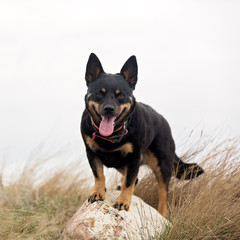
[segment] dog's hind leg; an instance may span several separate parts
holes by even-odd
[[[121,176],[121,185],[118,185],[117,188],[117,190],[121,190],[121,186],[122,185],[123,185],[125,179],[126,173],[127,168],[125,167],[123,167],[116,170],[121,174]]]
[[[166,180],[162,174],[161,172],[161,168],[160,168],[158,159],[154,153],[152,151],[148,150],[145,153],[147,158],[146,163],[152,170],[155,175],[156,178],[158,183],[158,193],[159,197],[158,210],[159,213],[166,218],[168,217],[167,195],[168,184],[170,180],[170,177]]]
[[[127,168],[125,167],[123,167],[116,170],[120,173],[121,173],[121,184],[117,186],[117,190],[121,190],[121,186],[122,184],[123,185],[123,184],[125,180]],[[136,186],[138,182],[138,177],[135,182],[135,186]]]

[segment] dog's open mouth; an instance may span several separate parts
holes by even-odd
[[[109,136],[113,133],[114,129],[114,125],[115,117],[113,116],[101,116],[102,119],[101,120],[99,127],[99,131],[102,136]]]
[[[114,127],[116,123],[120,118],[123,114],[125,112],[126,108],[124,108],[124,109],[119,116],[115,117],[117,116],[106,115],[106,116],[101,115],[97,112],[95,108],[94,109],[94,110],[96,114],[99,119],[100,123],[99,127],[99,131],[102,136],[109,136],[113,133],[114,129]]]

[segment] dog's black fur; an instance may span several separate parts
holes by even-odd
[[[115,168],[122,173],[124,179],[121,189],[121,193],[115,204],[115,208],[128,210],[131,200],[140,165],[145,164],[149,165],[153,171],[158,182],[159,190],[159,205],[158,210],[165,218],[168,214],[167,205],[167,193],[169,181],[174,171],[176,177],[187,179],[198,176],[205,171],[196,164],[187,164],[181,161],[175,153],[175,146],[168,123],[162,116],[149,106],[136,101],[133,95],[133,91],[137,82],[137,74],[138,70],[135,56],[131,56],[124,65],[119,74],[109,74],[105,73],[99,60],[96,55],[92,53],[88,60],[85,79],[88,87],[88,91],[85,98],[86,108],[82,116],[81,127],[82,136],[86,146],[87,156],[95,178],[95,184],[88,201],[93,202],[99,200],[103,200],[105,196],[105,178],[103,172],[103,165]]]

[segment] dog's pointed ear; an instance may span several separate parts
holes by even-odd
[[[134,91],[135,87],[137,80],[138,69],[136,57],[134,55],[130,57],[123,66],[120,73],[128,82],[130,86]]]
[[[105,71],[103,69],[101,63],[97,56],[93,53],[91,53],[88,60],[87,64],[85,77],[87,85],[91,82],[98,78],[101,73]]]

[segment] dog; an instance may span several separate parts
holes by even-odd
[[[101,201],[105,199],[105,178],[103,170],[103,166],[116,169],[122,174],[123,178],[120,195],[113,206],[119,210],[129,210],[129,208],[137,179],[139,168],[142,164],[146,164],[152,169],[158,183],[158,192],[159,197],[158,212],[167,219],[168,215],[167,196],[169,182],[174,172],[177,178],[191,179],[200,175],[205,172],[201,167],[193,163],[188,164],[183,162],[175,153],[175,145],[169,125],[165,118],[148,105],[136,101],[133,94],[137,81],[138,68],[136,57],[132,56],[126,61],[121,70],[120,73],[114,74],[105,73],[101,63],[97,56],[91,52],[87,64],[85,78],[88,89],[85,98],[85,103],[86,107],[83,113],[81,121],[81,132],[86,148],[87,157],[95,179],[95,183],[88,199],[89,202]]]

